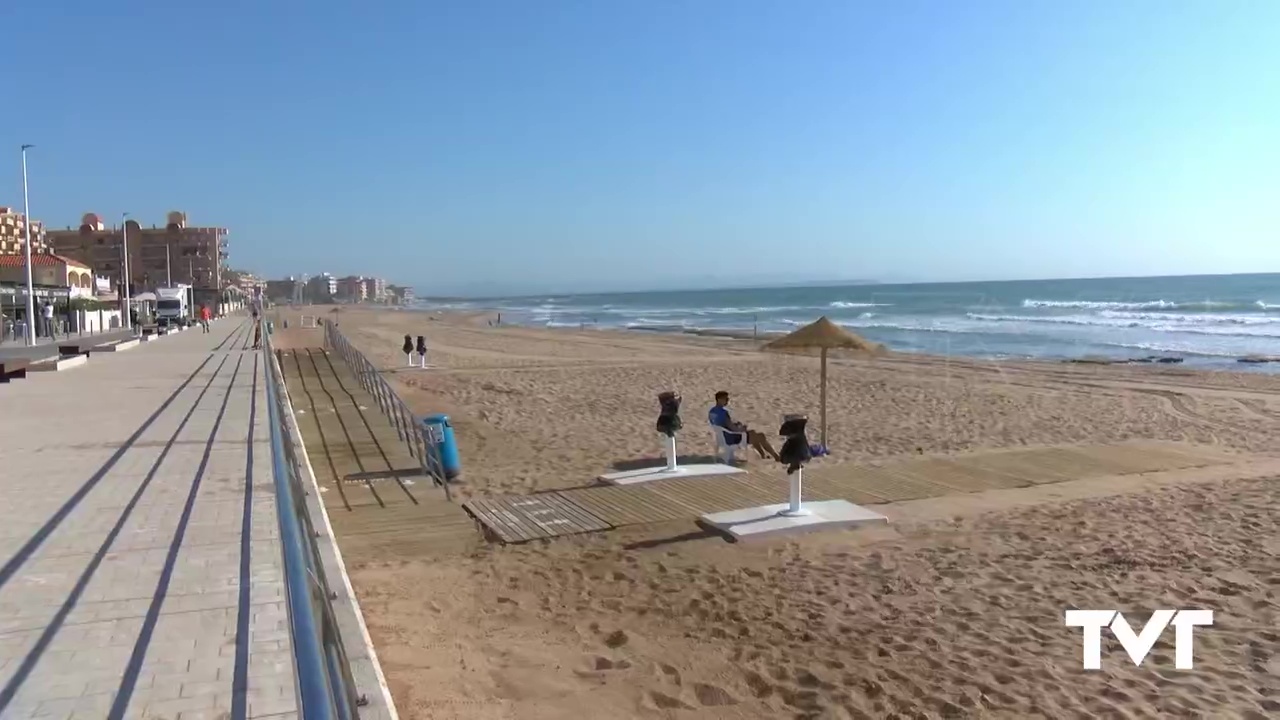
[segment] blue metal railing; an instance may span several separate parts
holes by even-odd
[[[284,382],[267,327],[262,328],[271,452],[278,522],[281,535],[287,602],[301,720],[356,720],[363,699],[358,696],[330,601],[332,597],[315,540],[317,536],[308,513],[305,490],[300,479],[300,467],[289,426]]]

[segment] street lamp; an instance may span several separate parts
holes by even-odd
[[[124,212],[122,216],[122,244],[124,257],[122,267],[124,307],[123,311],[122,324],[125,329],[132,329],[131,315],[132,303],[130,283],[130,264],[128,248],[128,228],[127,224],[130,213]]]
[[[30,212],[27,175],[27,150],[35,146],[30,144],[22,144],[21,148],[25,222],[25,259],[26,291],[27,295],[25,332],[27,345],[35,345],[35,311],[32,264],[31,216]]]

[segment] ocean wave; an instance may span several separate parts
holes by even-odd
[[[838,309],[850,309],[876,307],[887,307],[892,305],[888,303],[857,302],[835,301],[828,304],[828,307]]]
[[[1063,316],[1049,317],[989,315],[969,314],[969,319],[998,324],[1003,323],[1018,324],[1025,328],[1036,325],[1069,325],[1099,328],[1122,329],[1136,329],[1164,333],[1269,339],[1280,338],[1280,318],[1233,316],[1160,315],[1135,313],[1126,318],[1123,313],[1112,313],[1121,317],[1085,316]]]
[[[1162,308],[1167,309],[1175,309],[1179,307],[1178,303],[1161,300],[1134,302],[1071,300],[1052,300],[1024,299],[1021,307],[1028,308],[1083,309],[1106,310],[1133,310]]]
[[[1023,299],[1022,308],[1033,309],[1076,309],[1106,311],[1161,310],[1224,309],[1236,308],[1240,309],[1255,308],[1280,310],[1280,304],[1271,304],[1258,300],[1252,303],[1210,300],[1177,302],[1164,300],[1132,301],[1056,300]]]

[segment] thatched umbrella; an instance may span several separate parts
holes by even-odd
[[[827,441],[826,399],[827,379],[827,352],[832,349],[843,349],[868,354],[879,354],[884,352],[884,347],[863,338],[830,321],[827,317],[823,316],[816,321],[765,345],[762,349],[768,351],[781,351],[811,349],[816,348],[820,349],[821,364],[820,387],[820,427],[821,443],[825,446]]]

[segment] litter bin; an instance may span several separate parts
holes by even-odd
[[[450,482],[455,481],[461,474],[460,460],[450,419],[446,414],[434,414],[425,417],[421,420],[429,452],[438,460],[445,479]]]

